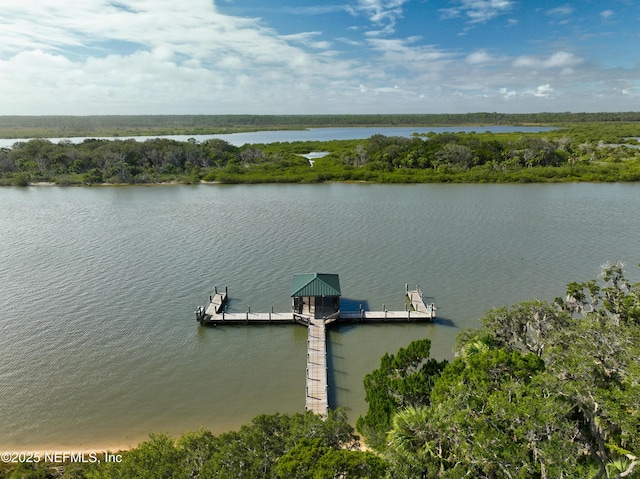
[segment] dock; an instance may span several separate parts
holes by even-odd
[[[376,322],[431,322],[436,318],[437,310],[434,304],[427,301],[419,286],[411,290],[405,284],[405,292],[408,308],[403,311],[384,309],[372,311],[362,309],[355,311],[343,311],[339,309],[340,286],[337,275],[319,274],[311,274],[295,275],[292,311],[282,312],[251,312],[249,307],[244,313],[227,313],[228,289],[221,291],[215,288],[207,307],[199,307],[196,311],[196,318],[201,325],[218,326],[222,325],[263,324],[274,325],[283,324],[299,324],[308,328],[305,394],[305,410],[327,417],[329,408],[329,395],[326,330],[330,325],[338,323],[355,322],[371,323]]]

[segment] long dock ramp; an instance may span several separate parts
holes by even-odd
[[[307,352],[306,380],[305,399],[305,410],[311,411],[324,417],[328,415],[328,379],[327,356],[326,329],[325,320],[321,319],[310,318],[308,329]]]

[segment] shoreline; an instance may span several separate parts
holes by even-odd
[[[110,443],[100,444],[96,446],[70,446],[66,447],[57,445],[43,446],[34,447],[30,446],[22,448],[12,446],[8,447],[0,446],[3,454],[39,454],[42,458],[47,454],[63,453],[78,454],[92,454],[90,453],[100,454],[116,452],[124,452],[129,451],[138,447],[140,443],[148,439],[148,437],[136,443]]]

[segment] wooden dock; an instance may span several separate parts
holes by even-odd
[[[311,411],[324,417],[328,415],[328,379],[327,358],[326,325],[324,319],[309,318],[307,349],[306,384],[305,395],[305,410]]]
[[[325,417],[328,413],[329,404],[326,328],[333,323],[346,322],[432,322],[438,313],[434,303],[428,303],[418,285],[415,290],[410,290],[405,284],[405,290],[410,308],[404,311],[389,311],[385,308],[377,311],[370,311],[362,309],[358,311],[338,311],[328,316],[319,318],[311,314],[303,314],[299,312],[284,312],[252,313],[249,309],[242,313],[226,313],[225,308],[228,299],[227,288],[221,293],[216,288],[214,294],[210,296],[210,304],[205,308],[200,306],[196,311],[196,319],[203,325],[276,324],[300,324],[308,327],[305,397],[305,409]]]
[[[207,314],[218,314],[222,313],[226,304],[228,297],[228,290],[225,286],[224,292],[218,292],[217,286],[214,290],[214,294],[210,298],[210,303],[206,311]]]
[[[423,294],[419,285],[417,285],[415,290],[408,290],[408,284],[405,288],[406,290],[406,294],[411,304],[411,306],[416,313],[423,315],[431,319],[435,319],[437,313],[437,309],[433,303],[428,303],[425,298]]]

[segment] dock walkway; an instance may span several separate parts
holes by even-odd
[[[307,349],[306,383],[305,396],[305,410],[310,411],[321,416],[326,417],[328,413],[328,380],[327,357],[326,328],[324,319],[309,318]]]
[[[435,305],[427,302],[423,294],[419,285],[417,285],[415,290],[410,290],[406,286],[406,294],[410,302],[412,307],[416,313],[426,315],[432,319],[436,318],[437,311]]]

